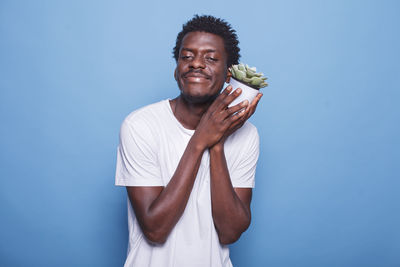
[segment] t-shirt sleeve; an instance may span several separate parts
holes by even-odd
[[[248,133],[246,130],[246,139],[249,141],[243,144],[243,149],[240,154],[240,158],[236,165],[230,173],[232,183],[233,187],[246,188],[254,188],[255,184],[255,179],[256,167],[259,155],[259,136],[256,128],[253,126]]]
[[[135,122],[135,123],[125,120],[122,124],[120,132],[120,142],[117,151],[117,156],[116,171],[115,184],[119,186],[163,186],[160,170],[157,157],[157,142],[155,138],[154,132],[152,132],[147,124],[139,121]]]

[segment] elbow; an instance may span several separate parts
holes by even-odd
[[[233,229],[229,231],[222,232],[218,232],[218,236],[220,244],[223,245],[227,245],[235,243],[240,237],[243,232],[248,228],[246,226],[245,228],[234,230]]]
[[[161,226],[157,224],[158,225],[149,225],[142,227],[142,231],[147,240],[151,243],[155,245],[161,245],[165,243],[167,239],[169,232],[161,227]]]
[[[241,235],[241,233],[237,234],[225,235],[219,235],[219,241],[221,245],[227,245],[235,243],[240,237]]]
[[[160,233],[156,231],[143,231],[143,233],[147,240],[151,243],[157,245],[161,245],[165,243],[167,239],[167,235]]]
[[[235,243],[240,237],[242,233],[246,231],[248,228],[250,224],[250,219],[249,219],[239,227],[235,229],[232,229],[232,228],[228,230],[223,232],[218,231],[218,235],[219,241],[221,245],[227,245]]]
[[[160,221],[155,219],[148,216],[144,217],[142,217],[138,220],[141,231],[145,238],[148,242],[154,245],[161,245],[165,243],[167,239],[169,232],[169,231],[165,229],[161,223],[160,225]]]

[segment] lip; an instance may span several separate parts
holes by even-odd
[[[205,79],[209,80],[209,78],[203,75],[187,75],[183,78],[193,80]]]
[[[185,76],[184,78],[187,80],[199,81],[202,80],[209,80],[207,77],[203,76]]]
[[[198,78],[205,79],[209,79],[211,78],[206,75],[198,72],[191,72],[189,73],[185,75],[184,74],[184,78]]]
[[[187,76],[183,79],[187,81],[185,82],[192,83],[206,83],[210,80],[209,79],[203,76]]]

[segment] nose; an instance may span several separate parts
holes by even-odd
[[[201,56],[197,55],[199,56],[195,56],[193,60],[191,62],[190,67],[196,69],[200,68],[203,69],[205,68],[205,64],[204,60]]]

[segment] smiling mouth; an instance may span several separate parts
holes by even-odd
[[[186,79],[193,80],[199,80],[206,79],[210,80],[211,78],[207,75],[198,70],[192,70],[187,73],[184,74],[184,78]]]
[[[184,78],[191,79],[208,79],[210,78],[204,75],[194,74],[188,74],[190,75],[185,75]]]
[[[189,74],[184,76],[184,79],[188,82],[198,83],[202,83],[206,82],[210,80],[210,78],[202,74],[195,73],[191,73]]]
[[[186,76],[185,79],[191,81],[200,81],[209,80],[207,77],[201,76]]]

